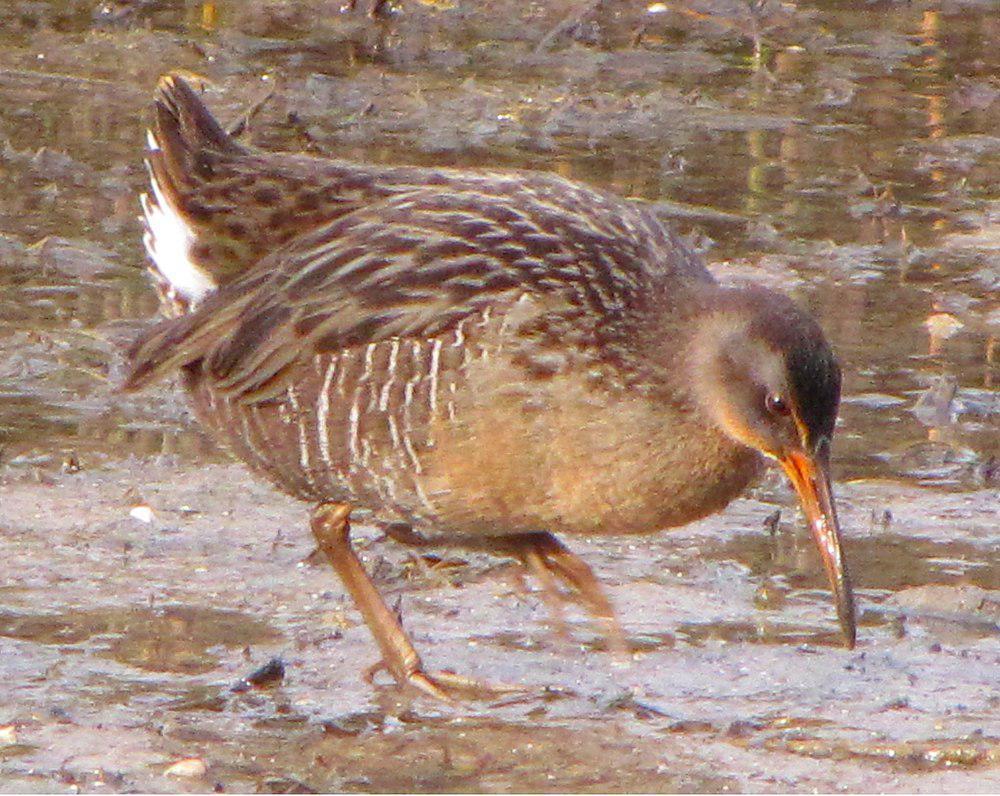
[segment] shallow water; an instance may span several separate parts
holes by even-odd
[[[0,8],[0,533],[7,562],[0,588],[0,671],[15,686],[0,702],[0,722],[17,736],[0,749],[0,771],[14,788],[201,790],[212,788],[475,789],[803,790],[808,788],[997,790],[998,765],[1000,393],[1000,137],[1000,8],[988,0],[888,3],[804,2],[794,6],[694,0],[651,13],[648,4],[405,3],[385,20],[342,12],[335,2],[14,2]],[[220,472],[260,501],[254,507],[197,473],[204,462],[225,462],[168,386],[127,397],[115,392],[123,346],[157,309],[145,276],[136,198],[143,188],[143,129],[158,74],[177,67],[205,75],[219,88],[208,99],[224,120],[236,120],[268,95],[243,137],[259,145],[373,160],[548,169],[653,203],[695,242],[720,277],[757,279],[788,290],[815,312],[843,360],[846,390],[834,455],[847,543],[862,608],[862,644],[854,654],[840,650],[817,557],[790,510],[769,533],[764,515],[790,505],[786,488],[773,478],[721,516],[668,536],[577,545],[608,585],[629,629],[636,659],[624,675],[608,666],[600,635],[580,620],[569,651],[550,634],[536,596],[518,597],[508,563],[462,555],[432,560],[373,544],[367,559],[421,629],[416,643],[448,666],[569,689],[512,706],[456,708],[400,703],[395,691],[359,681],[375,650],[330,572],[297,564],[309,552],[302,512],[226,464]],[[278,689],[233,693],[231,685],[274,653],[284,656],[289,674]],[[170,762],[185,756],[208,760],[208,774],[188,780],[163,774]],[[149,527],[127,513],[147,501],[157,513]]]

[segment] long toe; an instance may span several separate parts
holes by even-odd
[[[466,700],[494,700],[501,697],[528,692],[528,687],[506,683],[480,680],[445,671],[429,673],[419,669],[408,675],[405,682],[428,696],[450,703]]]

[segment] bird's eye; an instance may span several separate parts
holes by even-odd
[[[790,408],[784,397],[779,394],[767,394],[765,402],[767,410],[773,415],[786,416],[790,413]]]

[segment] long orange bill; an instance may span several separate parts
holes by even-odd
[[[846,562],[843,553],[839,525],[832,496],[827,465],[802,452],[792,452],[779,461],[796,490],[811,531],[820,553],[834,596],[838,617],[848,648],[854,648],[856,637],[856,624],[853,592]]]

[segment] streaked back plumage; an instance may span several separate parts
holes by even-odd
[[[572,333],[574,318],[589,310],[601,323],[583,332],[596,344],[625,353],[632,332],[630,315],[643,312],[658,283],[669,279],[673,290],[713,281],[701,263],[647,209],[549,174],[372,166],[288,155],[261,155],[237,145],[226,135],[185,80],[169,76],[161,81],[149,161],[153,195],[145,200],[148,245],[169,317],[193,309],[194,315],[159,325],[135,348],[129,386],[137,387],[173,368],[201,360],[217,388],[250,401],[274,396],[288,380],[289,368],[314,354],[399,336],[431,337],[492,303],[522,291],[547,295],[549,336]],[[318,204],[298,216],[287,211],[288,196],[309,196]],[[181,267],[168,262],[167,253],[185,252]],[[276,192],[287,199],[270,202]]]

